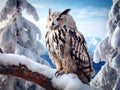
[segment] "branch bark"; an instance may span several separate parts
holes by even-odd
[[[0,53],[0,74],[7,75],[9,75],[21,78],[35,83],[41,86],[47,90],[89,90],[87,89],[92,90],[97,90],[99,89],[94,88],[82,83],[78,78],[77,75],[71,73],[69,74],[64,74],[60,76],[56,77],[55,74],[55,72],[56,70],[49,67],[45,65],[42,65],[24,56],[17,55],[13,54],[4,54]]]
[[[37,72],[33,72],[26,67],[25,65],[21,64],[18,65],[20,66],[10,65],[6,65],[8,66],[2,65],[0,65],[0,74],[7,75],[9,75],[21,78],[35,83],[41,86],[47,90],[58,90],[56,88],[52,86],[51,78],[46,77],[46,76]]]
[[[57,89],[52,85],[51,78],[48,77],[43,74],[36,72],[34,72],[31,70],[24,64],[19,63],[19,65],[14,65],[14,62],[13,65],[8,64],[7,66],[6,63],[8,63],[3,61],[3,63],[0,63],[1,64],[0,67],[0,74],[7,75],[9,75],[21,78],[22,79],[24,79],[35,83],[41,86],[47,90],[59,90]],[[0,49],[1,56],[3,54],[2,50]]]

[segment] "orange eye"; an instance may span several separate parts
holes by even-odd
[[[58,18],[57,20],[58,22],[62,22],[64,20],[62,18]]]

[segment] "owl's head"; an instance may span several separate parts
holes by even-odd
[[[49,15],[48,15],[46,28],[50,30],[56,30],[60,27],[64,25],[65,25],[70,28],[75,29],[76,29],[76,25],[72,17],[69,13],[71,9],[66,9],[62,11],[55,11],[54,13],[50,7],[49,11]]]

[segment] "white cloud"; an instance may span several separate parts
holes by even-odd
[[[77,26],[79,31],[83,33],[83,35],[87,36],[85,37],[90,36],[103,38],[105,35],[107,31],[106,28],[106,21],[105,20],[97,19],[91,19],[93,20],[90,20],[86,21],[88,20],[84,21],[76,21]]]
[[[106,8],[92,8],[94,7],[80,8],[78,7],[77,9],[73,8],[70,13],[73,17],[74,18],[78,28],[78,30],[82,32],[84,34],[82,35],[89,36],[93,36],[97,37],[95,36],[102,38],[104,37],[107,31],[106,28],[106,21],[107,21],[106,17],[108,17],[108,11],[110,11]],[[48,9],[50,6],[49,7],[45,7],[45,5],[37,3],[30,3],[36,8],[39,15],[40,19],[37,23],[37,25],[40,29],[42,34],[42,39],[44,43],[44,38],[46,31],[46,18],[48,14]],[[55,8],[52,9],[56,9],[61,8],[55,5],[51,6]],[[31,19],[27,14],[26,17],[29,19],[27,20],[31,20]],[[0,0],[1,4],[3,1],[4,0]],[[36,22],[32,20],[35,24]]]
[[[71,13],[75,20],[79,31],[83,33],[83,35],[88,36],[98,37],[103,38],[105,35],[107,31],[106,26],[107,19],[108,15],[109,9],[105,8],[100,8],[86,7],[88,8],[77,9],[73,9],[71,12]]]
[[[93,36],[97,37],[95,36],[102,38],[105,36],[107,30],[106,27],[106,23],[107,19],[106,19],[108,16],[109,9],[105,8],[99,8],[89,7],[81,8],[77,7],[79,8],[73,8],[70,13],[74,18],[77,25],[78,29],[79,30],[86,36]],[[40,4],[35,2],[36,3],[30,3],[34,5],[37,10],[37,11],[39,14],[40,20],[39,20],[37,25],[41,30],[42,34],[42,38],[44,41],[44,37],[46,32],[46,18],[48,14],[48,9],[50,6],[49,7],[45,7],[45,5],[44,4]],[[56,9],[60,8],[59,5],[53,5],[51,6],[55,8],[52,9]],[[29,20],[31,20],[30,18]]]
[[[105,8],[100,8],[86,7],[88,8],[76,9],[73,11],[73,14],[76,13],[78,14],[74,15],[80,19],[91,18],[98,18],[96,17],[100,18],[104,18],[108,15],[109,9]]]
[[[73,9],[71,12],[71,14],[74,18],[77,25],[78,30],[83,33],[83,34],[85,37],[89,36],[98,37],[102,38],[106,36],[105,35],[107,31],[106,26],[106,22],[108,20],[103,17],[107,17],[107,12],[104,12],[108,10],[107,9],[97,10],[99,9],[95,10],[95,8],[93,11],[91,7],[91,13],[92,14],[88,15],[89,14],[88,10],[89,12],[90,8],[88,9],[89,8],[84,8],[86,9],[79,11],[81,10],[77,10]],[[44,10],[46,9],[42,10],[38,12],[39,14],[40,19],[37,23],[37,25],[40,29],[42,34],[42,40],[44,44],[44,39],[46,31],[46,18],[48,14],[48,13],[49,12]],[[85,13],[88,18],[86,19],[87,18],[82,18],[83,16],[85,17],[84,15]],[[99,18],[96,18],[93,16],[97,16],[98,14]],[[28,17],[28,20],[32,20],[27,16],[25,17]],[[81,16],[80,13],[80,12],[82,12]],[[99,14],[100,12],[101,14],[101,15]],[[83,12],[84,10],[84,14]]]
[[[44,5],[34,4],[32,5],[36,8],[41,8],[39,9],[44,8],[46,7]]]

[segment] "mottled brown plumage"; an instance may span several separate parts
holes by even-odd
[[[46,43],[46,47],[47,47],[50,58],[52,59],[56,66],[57,70],[57,74],[72,73],[73,73],[77,74],[80,80],[84,83],[89,83],[91,76],[92,69],[91,64],[90,57],[89,57],[86,45],[86,42],[82,34],[77,30],[76,25],[71,15],[67,13],[71,10],[69,9],[67,9],[63,11],[60,11],[52,12],[52,9],[49,9],[49,15],[47,21],[47,26],[46,26],[48,30],[45,37]]]

